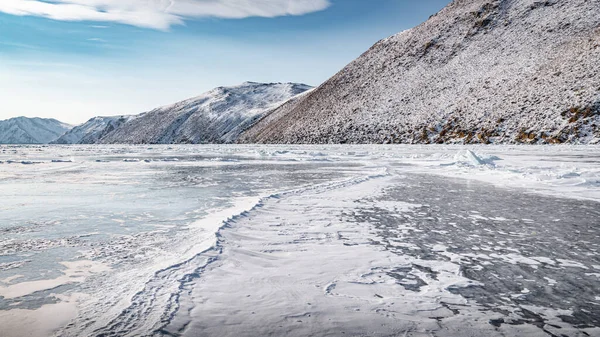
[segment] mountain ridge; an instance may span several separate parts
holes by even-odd
[[[36,117],[32,118],[21,116],[0,121],[0,144],[46,144],[54,140],[72,128],[72,126],[52,118],[42,118]]]
[[[98,116],[90,119],[84,123],[73,128],[57,139],[51,142],[53,144],[93,144],[97,142],[108,134],[128,121],[133,117],[131,116],[124,115],[120,116]]]
[[[308,85],[295,83],[261,83],[248,81],[236,86],[221,86],[195,97],[172,104],[163,106],[135,116],[126,116],[127,120],[101,136],[96,138],[94,143],[107,144],[161,144],[184,143],[234,143],[240,133],[262,116],[266,111],[275,107],[296,95],[312,88]]]

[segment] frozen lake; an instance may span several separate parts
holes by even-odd
[[[503,336],[600,336],[600,147],[415,146],[1,146],[0,157],[0,336],[307,336],[370,335]]]

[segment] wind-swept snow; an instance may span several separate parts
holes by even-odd
[[[0,189],[5,197],[0,205],[0,324],[3,336],[189,336],[208,335],[231,336],[278,335],[294,336],[389,335],[492,336],[598,335],[600,331],[598,232],[600,189],[600,148],[596,146],[472,146],[296,145],[167,145],[125,146],[95,145],[71,146],[0,146]]]

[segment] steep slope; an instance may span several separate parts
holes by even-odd
[[[294,96],[309,89],[308,85],[289,83],[276,83],[266,84],[247,82],[241,85],[232,87],[220,87],[200,96],[171,105],[159,108],[135,117],[101,139],[99,143],[121,143],[138,144],[149,143],[153,144],[186,143],[227,143],[235,141],[241,132],[263,115],[266,111],[275,107]]]
[[[455,0],[444,9],[419,26],[381,41],[317,89],[272,111],[241,136],[240,142],[289,143],[534,143],[592,143],[600,140],[600,0]]]
[[[112,117],[94,117],[83,124],[75,127],[51,143],[58,144],[93,144],[97,142],[102,138],[119,127],[124,124],[132,118],[131,116],[116,116]]]
[[[0,144],[46,144],[56,139],[72,128],[72,126],[54,119],[33,118],[21,117],[17,117],[6,120],[0,121]]]

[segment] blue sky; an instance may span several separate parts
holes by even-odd
[[[451,0],[210,0],[57,0],[50,3],[39,0],[0,0],[0,120],[16,116],[49,117],[76,124],[98,115],[136,114],[160,106],[198,95],[217,86],[238,84],[245,81],[272,82],[299,82],[318,85],[334,74],[380,39],[417,25],[445,6]]]

